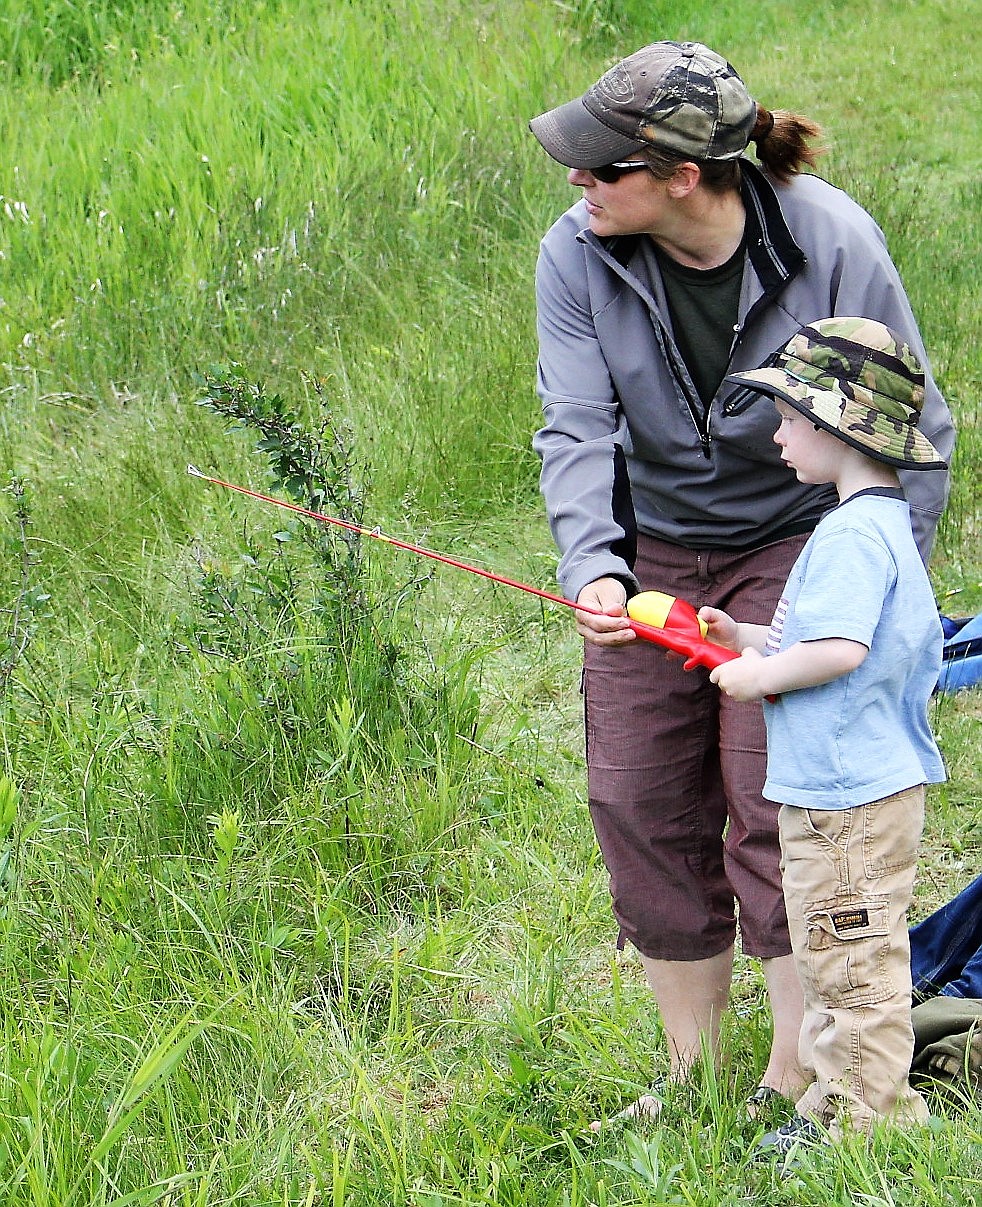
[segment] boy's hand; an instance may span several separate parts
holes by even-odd
[[[750,701],[762,699],[769,694],[769,689],[763,685],[762,680],[767,659],[753,647],[746,647],[740,657],[711,670],[710,681],[718,686],[725,694],[738,701]]]
[[[698,618],[707,625],[706,640],[729,649],[739,651],[739,625],[724,611],[704,605],[698,612]]]

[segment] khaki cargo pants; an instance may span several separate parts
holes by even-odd
[[[927,1105],[907,1081],[914,1044],[911,1020],[911,980],[907,914],[912,895],[917,847],[923,827],[925,790],[923,784],[863,806],[841,810],[815,810],[783,805],[779,814],[783,884],[795,962],[804,991],[805,1011],[799,1046],[799,1061],[815,1078],[795,1107],[800,1114],[825,1124],[834,1136],[849,1127],[865,1133],[882,1117],[923,1122],[928,1116]]]

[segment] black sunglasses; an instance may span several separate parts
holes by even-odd
[[[615,183],[625,174],[639,170],[647,169],[648,165],[642,161],[620,161],[598,167],[587,169],[600,182],[611,184]]]

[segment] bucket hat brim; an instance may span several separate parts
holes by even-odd
[[[856,399],[851,399],[836,391],[822,389],[813,383],[798,380],[780,368],[769,367],[727,376],[727,382],[783,400],[828,433],[873,459],[895,467],[915,470],[944,468],[947,464],[927,437],[913,425],[889,417]]]

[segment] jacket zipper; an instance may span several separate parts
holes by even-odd
[[[661,324],[656,311],[654,317],[660,328],[663,347],[666,353],[671,371],[684,398],[698,438],[703,456],[708,460],[711,456],[711,403],[703,410],[701,403],[690,390],[688,379],[688,373],[683,360],[669,333]]]

